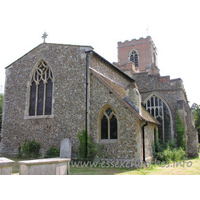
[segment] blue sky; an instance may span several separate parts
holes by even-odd
[[[80,45],[91,45],[96,52],[111,62],[117,62],[117,42],[143,37],[147,37],[147,26],[149,35],[151,36],[158,50],[158,66],[163,76],[168,75],[172,78],[182,78],[190,104],[195,103],[200,104],[200,98],[198,92],[198,82],[200,71],[199,63],[200,29],[199,23],[200,15],[198,7],[199,4],[197,0],[185,1],[174,0],[162,1],[151,0],[151,1],[139,0],[108,1],[103,0],[99,1],[64,0],[50,1],[42,0],[28,1],[20,0],[16,1],[9,0],[0,2],[0,22],[1,26],[0,37],[1,41],[0,50],[1,55],[0,62],[0,85],[3,85],[5,80],[5,67],[44,41],[40,38],[45,30],[49,34],[46,41],[50,43],[75,44]]]

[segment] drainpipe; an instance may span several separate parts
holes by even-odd
[[[142,126],[143,142],[143,162],[145,163],[146,162],[145,159],[145,136],[144,127],[148,125],[148,122],[145,122],[147,123]]]
[[[86,54],[86,100],[85,104],[86,102],[85,107],[85,158],[87,161],[87,135],[88,129],[87,125],[88,121],[87,123],[88,111],[88,70],[89,66],[88,68],[89,64],[89,53],[91,52],[85,52]]]

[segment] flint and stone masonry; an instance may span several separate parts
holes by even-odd
[[[181,79],[170,80],[170,76],[160,77],[156,59],[156,48],[151,38],[147,37],[146,39],[127,41],[124,43],[118,43],[119,56],[119,63],[112,64],[95,52],[91,46],[86,46],[55,44],[43,43],[36,47],[13,63],[6,67],[6,75],[5,92],[2,125],[2,137],[0,151],[0,156],[16,156],[18,152],[18,147],[23,145],[25,139],[34,140],[41,143],[41,149],[40,153],[44,156],[46,152],[52,145],[60,149],[61,141],[66,138],[71,142],[71,159],[76,158],[79,143],[78,138],[78,133],[85,129],[86,116],[87,120],[88,133],[94,142],[104,145],[104,158],[109,159],[115,159],[143,161],[143,152],[145,152],[145,161],[149,161],[153,158],[152,147],[152,143],[155,137],[155,130],[159,129],[160,123],[157,119],[150,115],[142,105],[153,95],[157,95],[166,105],[170,114],[172,139],[176,138],[176,115],[178,112],[186,128],[186,133],[185,138],[187,145],[187,152],[188,156],[198,156],[197,137],[197,133],[194,127],[194,120],[190,109],[188,105],[186,94]],[[51,114],[45,114],[46,110],[42,115],[30,115],[30,93],[33,80],[38,84],[36,75],[34,71],[41,62],[50,69],[48,76],[41,77],[44,81],[48,81],[50,76],[52,83],[52,91]],[[133,55],[138,57],[138,64],[137,68],[131,59],[133,49],[137,54]],[[86,86],[88,87],[87,99],[87,117],[86,115]],[[108,137],[104,138],[102,130],[106,130]],[[144,132],[145,143],[143,147],[143,128],[145,125]],[[86,71],[88,71],[88,79],[86,84]],[[111,138],[111,129],[115,134]]]
[[[189,157],[198,157],[198,134],[195,128],[194,121],[194,117],[189,106],[187,97],[186,92],[184,88],[183,82],[181,78],[174,79],[170,79],[170,76],[160,76],[160,71],[158,67],[157,58],[157,50],[155,45],[150,36],[146,38],[134,39],[130,41],[118,42],[118,63],[114,63],[116,67],[117,67],[123,71],[131,77],[134,78],[137,84],[139,91],[141,95],[143,104],[145,104],[149,98],[150,98],[154,95],[160,98],[166,104],[169,109],[170,114],[171,118],[171,129],[172,139],[177,139],[176,126],[176,121],[177,113],[181,116],[182,122],[185,127],[186,131],[186,135],[184,137],[187,146],[186,152]],[[134,50],[138,52],[139,65],[136,70],[134,62],[130,62],[130,54]]]
[[[153,136],[153,129],[157,126],[158,122],[151,117],[148,113],[144,111],[146,119],[134,108],[138,107],[139,95],[136,99],[137,106],[132,105],[130,102],[124,100],[125,94],[127,89],[130,84],[134,84],[135,88],[135,81],[95,52],[92,47],[88,46],[60,45],[43,43],[32,50],[6,68],[6,79],[5,94],[1,148],[0,153],[5,156],[16,156],[18,151],[18,147],[23,145],[25,139],[34,140],[41,143],[41,154],[44,155],[47,150],[52,146],[60,148],[61,141],[65,138],[70,139],[72,150],[71,155],[72,159],[76,158],[77,148],[79,144],[78,137],[78,133],[85,129],[85,102],[86,98],[85,94],[86,84],[86,52],[89,52],[88,77],[88,112],[88,131],[94,142],[104,145],[105,158],[118,159],[126,159],[143,160],[143,148],[141,126],[149,120],[148,130],[145,134],[147,135],[145,150],[146,150],[147,160],[152,159],[152,155],[151,148]],[[53,90],[52,97],[52,111],[51,115],[42,115],[30,116],[29,112],[30,98],[30,86],[34,70],[40,62],[44,62],[49,67],[52,74]],[[101,139],[101,116],[102,112],[106,107],[112,109],[116,116],[117,122],[117,139]]]

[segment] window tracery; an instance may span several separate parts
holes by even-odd
[[[109,107],[108,107],[105,112],[101,115],[101,139],[117,139],[117,120],[116,113]]]
[[[34,71],[32,77],[30,87],[30,93],[29,112],[29,116],[52,115],[52,101],[53,81],[53,76],[52,72],[50,68],[46,62],[42,60]]]
[[[166,142],[172,139],[171,134],[171,115],[169,110],[167,106],[164,101],[163,101],[155,95],[153,95],[146,101],[145,106],[147,111],[155,118],[159,121],[161,125],[158,126],[158,136],[161,141]]]

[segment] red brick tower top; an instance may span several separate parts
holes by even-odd
[[[149,36],[146,38],[134,39],[130,41],[120,42],[118,42],[118,63],[114,63],[115,65],[126,73],[130,75],[130,73],[136,73],[149,72],[149,74],[159,74],[159,68],[157,67],[157,63],[156,58],[157,54],[155,45],[152,40],[153,39]]]

